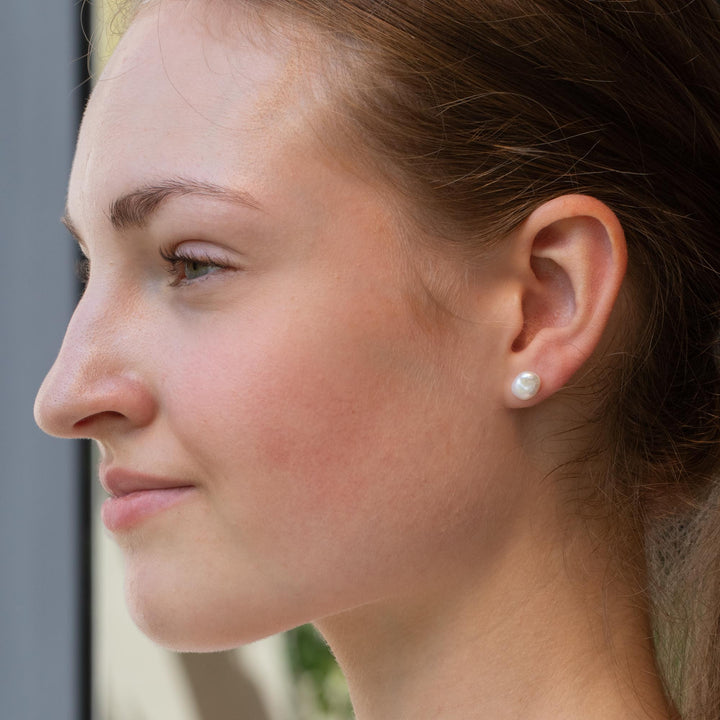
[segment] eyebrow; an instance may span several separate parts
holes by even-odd
[[[110,203],[108,216],[112,226],[117,230],[123,230],[133,227],[142,228],[164,202],[173,197],[198,196],[237,204],[247,208],[261,210],[261,206],[249,193],[207,182],[181,178],[163,181],[143,186],[120,196]],[[67,211],[61,221],[75,238],[80,240],[79,234]]]

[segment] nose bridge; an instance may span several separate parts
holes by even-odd
[[[64,339],[53,369],[65,374],[82,388],[87,386],[104,375],[112,372],[112,367],[108,361],[117,356],[117,348],[119,344],[114,336],[114,321],[109,301],[93,302],[93,298],[86,295],[80,301],[68,325]]]
[[[109,416],[122,417],[134,424],[148,422],[153,413],[149,386],[137,362],[136,343],[131,335],[138,330],[138,314],[126,297],[96,286],[95,290],[90,287],[79,303],[70,321],[59,353],[38,394],[35,409],[37,423],[50,434],[67,437],[96,437],[90,421]]]

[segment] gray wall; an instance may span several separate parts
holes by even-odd
[[[56,352],[74,302],[73,256],[71,243],[58,222],[62,210],[79,103],[77,85],[81,70],[76,59],[80,4],[69,0],[8,0],[0,8],[0,717],[4,720],[78,720],[81,716],[79,697],[79,621],[78,554],[79,534],[78,495],[78,449],[74,443],[46,438],[34,425],[31,412],[34,395]]]

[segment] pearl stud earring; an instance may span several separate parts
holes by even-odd
[[[535,396],[539,391],[541,383],[540,377],[534,372],[526,371],[518,374],[513,381],[511,388],[512,395],[521,400],[528,400]]]

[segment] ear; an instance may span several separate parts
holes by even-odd
[[[507,352],[506,403],[508,407],[526,407],[541,401],[563,387],[592,354],[605,329],[624,277],[627,261],[627,250],[623,230],[616,216],[605,204],[589,196],[569,195],[551,200],[538,208],[513,235],[512,262],[520,278],[513,301],[517,311],[515,325]],[[523,371],[531,371],[539,376],[541,384],[538,393],[529,400],[518,399],[511,391],[513,379]]]

